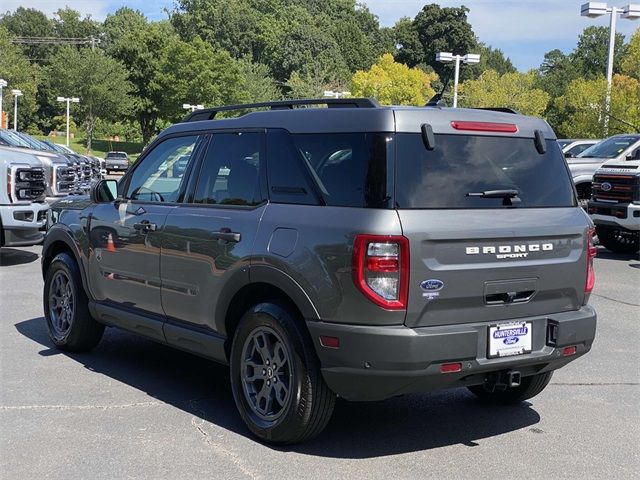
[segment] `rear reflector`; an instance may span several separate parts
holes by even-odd
[[[338,337],[330,336],[320,336],[319,339],[320,339],[320,343],[323,347],[336,349],[340,347],[340,342]]]
[[[451,125],[455,130],[478,131],[509,133],[518,133],[518,126],[514,124],[504,123],[482,122],[455,121],[451,121]]]
[[[462,364],[458,362],[459,363],[455,363],[441,364],[440,369],[441,373],[453,373],[460,372],[462,369]]]
[[[563,350],[563,356],[570,356],[575,355],[577,351],[577,347],[575,346],[568,346],[570,347],[565,347]]]

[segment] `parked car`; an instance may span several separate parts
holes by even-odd
[[[123,328],[166,344],[230,365],[231,386],[237,408],[250,431],[266,442],[297,443],[319,434],[330,419],[337,395],[347,400],[379,400],[407,393],[464,387],[485,401],[501,404],[524,401],[543,391],[554,371],[588,352],[595,337],[596,313],[588,303],[594,284],[592,226],[587,214],[578,205],[571,179],[551,127],[541,119],[488,110],[417,107],[381,107],[374,99],[325,99],[275,102],[200,110],[160,134],[119,182],[104,179],[92,188],[90,197],[57,201],[42,255],[45,321],[53,344],[68,351],[88,350],[98,345],[106,325]],[[218,120],[220,111],[256,109],[271,109]],[[60,285],[70,290],[72,307],[60,300]],[[333,108],[298,108],[318,104]]]
[[[567,162],[573,178],[581,205],[586,209],[588,201],[591,197],[593,176],[598,168],[604,163],[611,160],[618,162],[624,162],[628,160],[640,159],[640,134],[625,134],[623,135],[616,135],[606,139],[590,147],[574,158],[568,158]]]
[[[567,158],[575,157],[591,146],[596,144],[600,142],[600,139],[563,139],[557,141],[561,147],[562,151]]]
[[[115,151],[111,151],[106,154],[105,159],[105,168],[108,174],[112,171],[126,171],[129,167],[129,161],[128,156],[126,152]]]
[[[29,151],[4,146],[0,146],[0,247],[11,246],[27,246],[39,244],[43,241],[49,206],[45,201],[46,185],[44,168],[37,156]]]
[[[599,242],[609,250],[619,253],[637,253],[640,249],[640,159],[621,162],[614,160],[606,162],[596,171],[593,181],[592,197],[588,204],[588,211],[594,221]]]
[[[52,149],[47,145],[29,136],[21,134],[10,130],[0,129],[0,144],[4,146],[35,155],[38,160],[40,161],[45,173],[46,188],[45,194],[48,199],[65,196],[76,191],[77,184],[75,172],[72,161],[65,155],[59,153]]]

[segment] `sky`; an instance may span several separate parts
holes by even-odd
[[[547,51],[558,48],[567,53],[575,47],[579,33],[589,25],[608,25],[608,16],[597,19],[591,19],[580,16],[580,5],[587,0],[469,0],[463,1],[433,0],[442,6],[459,6],[463,4],[470,9],[468,16],[476,35],[485,43],[501,50],[509,57],[517,68],[522,71],[538,67]],[[102,21],[108,14],[125,5],[140,10],[151,20],[168,18],[164,10],[173,6],[173,0],[13,0],[0,0],[0,12],[12,11],[21,6],[36,8],[50,15],[63,4]],[[414,17],[421,8],[432,0],[359,0],[378,16],[382,26],[391,26],[402,16]],[[617,31],[628,37],[640,26],[640,20],[619,19]],[[631,0],[620,0],[619,7],[628,4]],[[452,52],[464,54],[468,52]]]

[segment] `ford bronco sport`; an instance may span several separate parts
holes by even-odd
[[[100,342],[105,325],[123,328],[155,340],[230,365],[231,384],[237,408],[250,430],[262,440],[277,443],[303,442],[322,431],[331,416],[336,396],[355,401],[383,399],[407,393],[465,386],[483,400],[498,403],[520,402],[542,392],[554,371],[588,352],[595,337],[596,313],[587,303],[594,284],[592,223],[578,204],[566,163],[552,131],[545,121],[502,111],[429,107],[382,107],[373,99],[322,99],[230,106],[197,111],[159,135],[119,183],[106,179],[91,188],[91,196],[57,202],[43,249],[44,311],[50,337],[59,348],[71,351],[89,350]],[[219,111],[259,109],[235,118],[215,119]],[[322,104],[329,108],[302,108]]]

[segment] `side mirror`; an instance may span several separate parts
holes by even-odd
[[[574,156],[571,152],[567,152],[564,154],[565,158],[574,158]]]
[[[90,191],[90,195],[92,203],[109,203],[113,201],[117,198],[117,181],[112,179],[103,179],[93,185]]]

